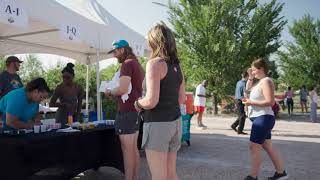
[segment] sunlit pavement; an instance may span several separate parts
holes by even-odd
[[[241,180],[246,176],[249,171],[249,151],[248,149],[249,135],[238,135],[229,127],[237,117],[224,115],[225,116],[205,116],[204,123],[208,126],[205,130],[199,129],[196,125],[196,117],[193,117],[191,128],[191,147],[184,144],[178,154],[177,167],[178,174],[181,180]],[[277,120],[273,133],[274,146],[280,151],[285,163],[285,167],[290,176],[289,180],[320,180],[320,123],[311,123],[307,115],[297,113],[291,116],[284,114],[280,114],[280,118]],[[114,169],[104,167],[97,171],[90,170],[81,175],[73,179],[112,180],[117,180],[124,179],[123,175]],[[263,163],[259,177],[259,179],[265,179],[274,173],[274,170],[271,162],[266,155],[266,153],[263,153]],[[142,152],[142,160],[140,173],[140,180],[146,180],[151,179],[145,157]],[[244,132],[250,133],[251,122],[247,119]]]

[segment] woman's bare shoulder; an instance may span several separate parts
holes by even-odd
[[[155,58],[149,59],[147,63],[147,66],[153,66],[158,67],[164,65],[165,65],[165,60],[163,58],[157,57]]]
[[[156,58],[149,59],[148,63],[164,63],[165,61],[163,58],[159,57],[154,57]]]

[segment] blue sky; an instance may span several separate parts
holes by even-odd
[[[157,5],[152,3],[154,1],[165,4],[169,1],[165,0],[97,0],[101,5],[115,17],[128,26],[139,33],[145,36],[150,28],[154,25],[162,20],[168,23],[167,19],[168,17],[167,8],[162,6]],[[281,39],[285,42],[286,41],[293,41],[289,34],[287,26],[292,24],[295,19],[300,19],[303,15],[308,14],[315,18],[320,18],[320,0],[278,0],[282,3],[285,3],[284,8],[282,14],[288,20],[288,24],[282,33]],[[66,59],[62,57],[53,56],[52,60],[54,60],[49,64],[45,64],[46,67],[54,65],[55,59],[59,59],[61,61],[66,61]],[[271,1],[269,0],[260,0],[261,3]],[[42,55],[38,57],[42,60]]]

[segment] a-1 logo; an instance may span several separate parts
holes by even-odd
[[[5,10],[5,13],[7,13],[11,15],[14,15],[19,16],[19,8],[16,8],[14,9],[9,5],[8,4]],[[9,17],[8,20],[9,23],[14,23],[15,21],[13,17]]]
[[[13,9],[11,9],[13,8],[9,5],[8,4],[5,10],[6,13],[11,14],[16,14],[14,15],[19,16],[19,8]]]

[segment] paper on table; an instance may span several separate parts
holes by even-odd
[[[78,132],[81,130],[73,129],[70,127],[67,128],[63,129],[59,129],[55,132]]]

